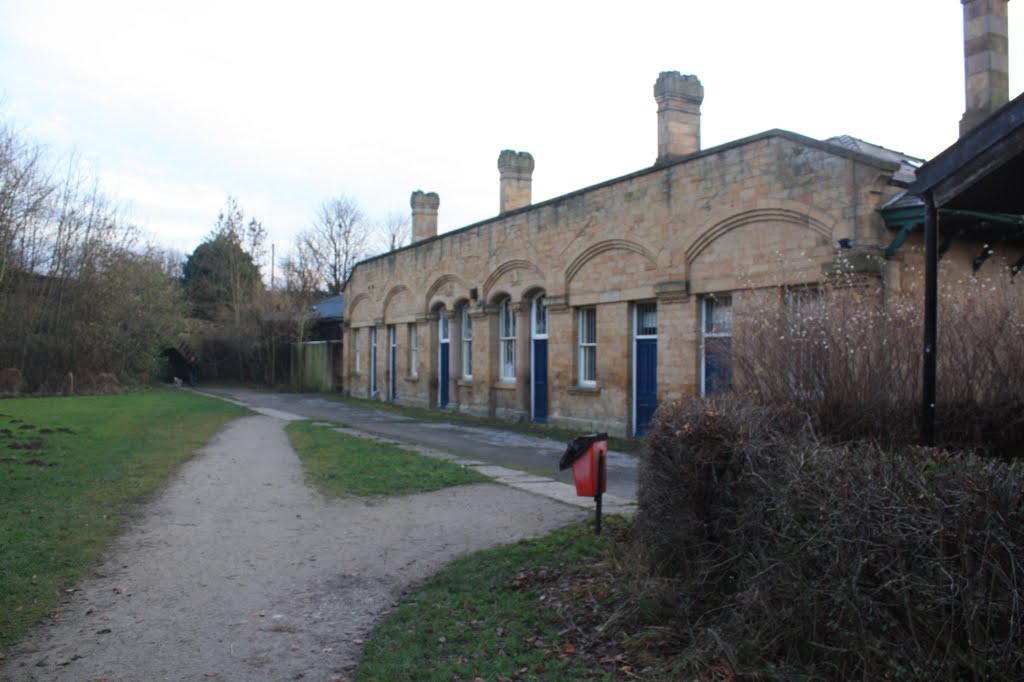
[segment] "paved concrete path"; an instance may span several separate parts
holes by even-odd
[[[576,495],[570,471],[558,472],[558,462],[566,446],[566,442],[490,428],[415,419],[384,410],[377,410],[329,400],[319,394],[284,394],[233,388],[202,388],[204,392],[226,398],[265,414],[327,420],[345,423],[354,433],[397,443],[425,454],[453,459],[478,470],[504,484],[539,494],[586,509],[594,509],[594,499]],[[608,512],[632,513],[636,507],[637,457],[611,450],[608,455],[608,492],[604,495],[603,508]]]
[[[541,536],[560,526],[589,518],[581,509],[502,485],[484,483],[395,498],[326,500],[304,484],[302,469],[283,432],[289,413],[245,417],[229,424],[180,471],[164,491],[141,509],[89,578],[19,645],[10,650],[0,666],[0,681],[159,681],[342,680],[350,673],[367,632],[404,589],[436,572],[455,557],[526,537]]]

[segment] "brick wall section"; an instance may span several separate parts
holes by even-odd
[[[900,190],[888,183],[895,166],[784,131],[772,131],[515,211],[358,264],[346,289],[346,334],[376,325],[381,349],[388,324],[398,324],[398,403],[436,406],[438,389],[437,314],[451,315],[451,409],[512,419],[530,418],[530,302],[543,293],[549,305],[549,421],[581,429],[597,428],[624,435],[632,430],[632,312],[635,302],[655,301],[658,307],[658,396],[663,402],[699,391],[699,299],[702,294],[762,288],[821,280],[823,267],[835,257],[834,242],[844,236],[882,244],[887,235],[876,208]],[[597,388],[579,388],[576,365],[576,309],[593,305],[597,312]],[[498,381],[498,306],[505,297],[517,305],[517,381],[509,386]],[[471,306],[474,327],[473,380],[460,380],[459,322],[453,311],[464,302]],[[354,395],[369,396],[368,332],[362,331],[363,372],[353,376],[352,342],[346,339],[347,390]],[[416,323],[419,337],[418,379],[409,380],[407,324]],[[385,395],[388,353],[378,352],[378,384]]]

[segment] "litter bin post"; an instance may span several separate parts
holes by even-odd
[[[602,495],[607,486],[606,467],[606,460],[608,445],[607,433],[600,434],[589,434],[577,437],[567,447],[560,462],[560,469],[572,468],[577,495],[589,497],[594,497],[596,505],[595,534],[601,534],[601,524]]]

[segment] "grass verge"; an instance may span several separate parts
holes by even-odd
[[[417,407],[398,405],[393,403],[363,399],[335,393],[325,393],[324,397],[330,400],[368,409],[373,409],[395,413],[423,422],[441,422],[496,429],[510,432],[543,437],[568,443],[578,436],[581,432],[528,422],[514,422],[498,419],[493,419],[449,411],[431,410]],[[642,454],[642,441],[635,439],[611,437],[608,446],[615,451],[638,456]]]
[[[287,431],[291,444],[303,463],[308,480],[325,495],[331,497],[384,495],[400,495],[437,490],[445,487],[490,480],[474,470],[442,460],[423,456],[390,444],[340,433],[320,422],[300,421],[289,424]]]
[[[621,658],[604,644],[588,639],[579,629],[588,625],[578,614],[610,608],[618,597],[616,589],[597,577],[608,545],[624,525],[619,517],[607,517],[606,534],[595,538],[591,523],[572,526],[541,538],[478,553],[462,558],[402,598],[400,605],[380,622],[372,632],[354,677],[361,682],[413,680],[596,680],[618,679]],[[565,618],[569,611],[577,614],[576,620]]]
[[[49,611],[67,589],[77,582],[117,533],[132,503],[161,487],[176,467],[190,457],[224,422],[247,413],[241,408],[187,391],[151,390],[119,395],[54,398],[11,399],[0,401],[0,646],[8,646],[20,638],[32,624]]]

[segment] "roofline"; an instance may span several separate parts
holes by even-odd
[[[910,192],[919,195],[929,192],[946,179],[1002,142],[1010,132],[1024,126],[1024,94],[1021,94],[987,117],[967,133],[931,160],[917,169],[915,182],[911,183],[908,188]]]
[[[370,257],[355,264],[353,271],[361,265],[435,241],[517,215],[564,201],[580,195],[700,159],[709,156],[773,138],[783,138],[795,143],[816,148],[830,154],[874,166],[883,170],[896,171],[901,167],[898,162],[884,160],[859,151],[849,149],[837,144],[818,140],[782,129],[776,128],[689,154],[667,162],[663,162],[628,174],[607,180],[537,203],[532,204],[499,214],[495,216],[418,241],[400,248]]]

